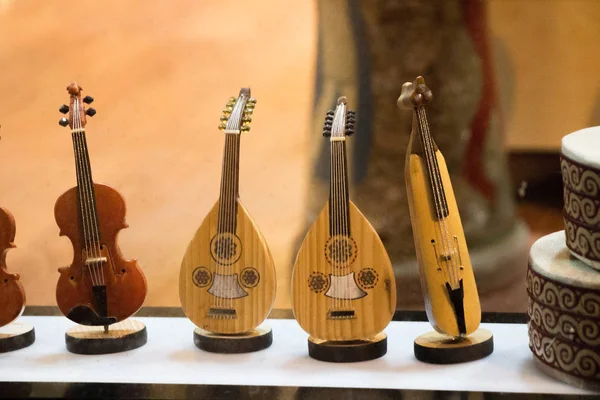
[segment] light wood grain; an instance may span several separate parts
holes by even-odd
[[[438,270],[438,259],[432,245],[431,240],[441,243],[439,223],[435,216],[435,211],[431,201],[432,195],[428,180],[426,166],[423,159],[417,154],[409,154],[406,163],[406,178],[410,213],[416,250],[421,276],[421,281],[428,319],[438,332],[453,336],[459,336],[459,331],[454,311],[445,285],[448,280],[447,272],[445,268]],[[466,241],[456,201],[444,158],[440,152],[436,150],[435,154],[439,165],[440,174],[446,197],[449,215],[445,220],[453,236],[457,236],[458,250],[463,268],[458,273],[459,278],[463,280],[465,322],[467,335],[475,331],[479,325],[481,317],[481,311],[477,289]]]
[[[324,207],[306,235],[296,259],[292,275],[292,299],[294,315],[303,329],[313,337],[324,340],[358,340],[374,336],[383,330],[393,317],[396,301],[396,287],[391,263],[383,244],[372,226],[354,204],[349,202],[351,236],[356,243],[356,258],[347,271],[354,272],[355,281],[362,268],[372,268],[378,273],[378,283],[371,289],[366,289],[367,295],[359,299],[349,300],[351,309],[355,311],[355,319],[328,319],[328,313],[335,305],[334,300],[324,295],[326,291],[319,293],[312,291],[308,284],[310,275],[316,272],[328,276],[340,273],[327,260],[324,249],[329,238],[329,201]]]
[[[248,294],[244,297],[230,300],[231,307],[237,311],[237,318],[231,319],[220,319],[207,316],[209,309],[215,305],[216,297],[207,292],[211,285],[204,287],[198,287],[193,280],[193,272],[199,267],[206,267],[214,278],[218,265],[211,255],[210,242],[217,233],[218,229],[218,217],[219,203],[218,201],[204,220],[188,246],[181,265],[179,280],[179,291],[182,308],[189,319],[202,329],[215,333],[231,334],[244,333],[260,325],[268,315],[274,303],[276,290],[276,282],[275,269],[271,254],[262,235],[242,204],[238,200],[236,234],[241,241],[242,249],[240,257],[234,264],[222,268],[228,275],[237,274],[239,283]],[[249,288],[240,284],[240,272],[247,267],[255,268],[258,272],[260,280],[256,286]]]

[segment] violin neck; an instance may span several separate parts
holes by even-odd
[[[349,190],[348,185],[347,156],[346,158],[346,145],[345,140],[336,140],[331,141],[330,164],[330,188],[329,209],[330,236],[342,235],[345,236],[350,236]]]
[[[236,230],[237,216],[237,206],[239,195],[239,164],[240,142],[240,134],[228,134],[225,134],[225,145],[223,157],[223,162],[219,203],[218,226],[219,233],[223,233],[227,232],[235,234]]]
[[[100,232],[99,228],[95,194],[89,155],[86,140],[84,128],[73,130],[72,135],[76,167],[77,183],[78,201],[82,234],[87,248],[100,245]]]
[[[425,161],[428,180],[432,195],[433,207],[435,211],[435,215],[438,220],[442,220],[448,217],[449,213],[446,197],[436,153],[438,149],[436,144],[430,132],[427,120],[426,112],[424,107],[417,107],[414,111],[414,126],[419,137],[421,148],[421,155]]]

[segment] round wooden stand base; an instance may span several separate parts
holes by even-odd
[[[126,351],[138,348],[147,343],[147,333],[145,325],[142,322],[134,320],[126,320],[115,324],[110,325],[106,333],[103,326],[91,326],[77,325],[69,329],[65,334],[66,346],[68,351],[76,354],[108,354]]]
[[[194,332],[194,344],[202,350],[215,353],[233,354],[253,352],[265,349],[271,346],[273,339],[271,327],[265,327],[261,326],[257,328],[242,334],[233,334],[231,335],[212,333],[197,327]]]
[[[485,329],[480,328],[472,334],[467,337],[458,339],[454,339],[436,332],[429,332],[422,335],[417,338],[414,343],[414,353],[416,358],[421,361],[434,364],[450,364],[459,363],[477,360],[485,357],[491,354],[494,348],[493,341],[493,336],[491,332]]]
[[[29,324],[20,322],[14,322],[0,328],[0,353],[3,353],[21,349],[29,346],[35,342],[35,331],[33,326]]]
[[[600,391],[600,381],[592,381],[579,378],[560,371],[545,364],[541,361],[534,357],[536,367],[548,375],[554,378],[564,382],[572,386],[587,390]]]
[[[387,335],[382,332],[373,337],[364,340],[344,341],[328,341],[311,337],[308,338],[308,342],[309,356],[317,360],[323,361],[340,363],[366,361],[382,357],[387,353]]]

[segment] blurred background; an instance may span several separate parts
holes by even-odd
[[[95,181],[111,185],[122,193],[127,203],[129,228],[121,232],[118,241],[126,258],[137,258],[150,283],[146,306],[178,306],[178,277],[180,261],[190,239],[218,197],[224,137],[217,128],[223,105],[245,85],[258,100],[251,131],[242,137],[240,197],[262,231],[272,251],[278,270],[277,308],[288,308],[291,267],[302,236],[327,199],[327,147],[320,130],[325,113],[342,94],[357,111],[357,131],[350,141],[351,196],[378,230],[394,263],[400,293],[398,308],[420,308],[422,304],[404,186],[404,159],[412,115],[395,107],[402,83],[423,74],[435,97],[428,113],[433,134],[448,161],[480,289],[484,311],[526,311],[525,282],[528,249],[536,238],[562,228],[562,192],[558,157],[561,137],[574,130],[600,124],[600,76],[597,72],[600,2],[584,0],[523,1],[311,0],[287,2],[273,0],[216,2],[208,1],[68,1],[0,0],[0,155],[2,162],[0,205],[13,212],[17,224],[16,249],[7,253],[8,270],[20,273],[30,305],[53,305],[58,267],[69,264],[73,251],[68,239],[59,237],[52,210],[57,197],[76,183],[70,131],[58,126],[60,104],[68,103],[67,84],[76,80],[91,97],[98,114],[87,122],[87,136]]]

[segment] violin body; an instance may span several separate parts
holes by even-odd
[[[120,193],[109,186],[93,183],[96,200],[98,223],[101,241],[101,254],[107,261],[100,270],[94,272],[102,274],[106,288],[106,316],[111,317],[114,323],[128,318],[140,309],[146,296],[147,288],[146,278],[135,260],[124,260],[116,241],[117,233],[128,226],[125,221],[126,208],[124,200]],[[60,275],[56,290],[56,297],[58,306],[65,316],[77,323],[87,325],[107,325],[101,321],[97,322],[88,319],[89,315],[102,314],[94,300],[92,277],[93,271],[84,263],[92,254],[86,255],[83,240],[77,187],[73,187],[59,197],[55,205],[55,218],[60,230],[60,236],[68,236],[73,246],[73,259],[70,266],[58,269]],[[92,313],[85,312],[86,308],[92,311]]]
[[[416,252],[420,269],[422,289],[424,294],[426,310],[429,321],[437,332],[456,337],[472,334],[478,327],[481,319],[481,312],[477,288],[466,241],[452,185],[443,155],[437,149],[435,153],[439,166],[440,174],[445,191],[449,214],[446,220],[458,249],[458,257],[461,261],[461,267],[459,273],[464,292],[464,297],[463,301],[466,332],[460,334],[452,303],[449,298],[445,283],[450,279],[444,269],[439,270],[439,263],[440,252],[435,250],[431,243],[433,239],[437,244],[442,242],[441,232],[432,205],[432,195],[430,187],[427,182],[427,177],[425,161],[420,155],[409,152],[406,163],[405,174]],[[413,146],[409,143],[409,150]]]
[[[181,305],[187,317],[199,327],[210,332],[225,334],[236,334],[248,332],[262,323],[267,317],[274,303],[276,290],[275,268],[272,257],[264,238],[245,208],[238,199],[237,206],[235,235],[228,233],[219,233],[219,200],[214,206],[201,224],[187,248],[181,266],[179,280],[179,290]],[[227,246],[224,254],[219,252],[220,244]]]
[[[16,229],[14,218],[10,212],[4,208],[0,208],[0,327],[9,324],[21,315],[24,309],[26,299],[24,289],[19,280],[19,275],[7,272],[6,263],[6,255],[9,249],[15,247],[13,242],[15,237]]]
[[[375,230],[352,201],[348,201],[351,236],[330,235],[330,202],[327,203],[309,230],[302,244],[294,265],[292,277],[292,292],[293,310],[295,317],[302,328],[313,337],[324,340],[343,341],[365,339],[380,333],[390,322],[394,314],[396,303],[395,279],[391,263],[383,244]],[[344,246],[342,250],[347,255],[341,262],[337,244],[341,240]]]

